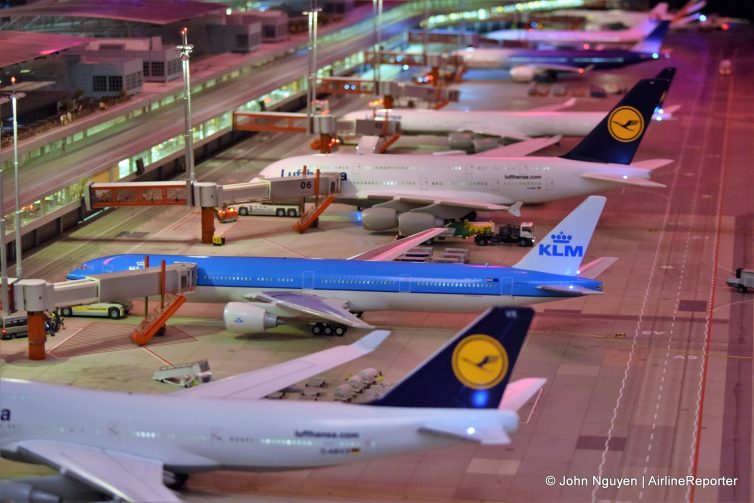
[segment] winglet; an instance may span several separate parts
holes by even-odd
[[[531,308],[492,307],[453,338],[415,370],[392,388],[385,396],[374,401],[369,405],[405,407],[497,409],[524,342],[534,314]]]
[[[576,275],[600,217],[606,201],[605,196],[590,196],[557,225],[531,250],[513,267],[517,268],[554,274],[573,276]]]
[[[500,409],[515,411],[519,409],[535,395],[536,395],[548,380],[544,378],[523,378],[515,381],[509,384],[504,394],[500,404]]]
[[[516,217],[520,217],[521,215],[521,209],[523,202],[519,201],[509,206],[508,211],[510,214]]]
[[[355,348],[361,349],[365,351],[371,351],[375,349],[389,336],[391,332],[386,330],[375,330],[364,336],[357,341],[352,344]]]

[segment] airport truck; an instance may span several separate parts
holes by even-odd
[[[300,217],[299,206],[296,204],[279,204],[257,203],[251,203],[249,204],[239,205],[235,206],[240,216],[258,215],[263,216],[294,217]]]
[[[535,241],[534,227],[532,222],[523,222],[520,224],[508,224],[500,225],[496,231],[494,227],[489,227],[481,232],[477,233],[474,237],[475,244],[481,246],[501,244],[516,244],[522,247],[532,247]]]
[[[729,278],[726,280],[726,284],[731,287],[736,289],[740,292],[744,293],[748,291],[748,289],[754,289],[754,270],[750,270],[741,268],[736,268],[735,277]]]

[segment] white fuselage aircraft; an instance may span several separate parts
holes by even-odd
[[[539,203],[612,189],[621,186],[664,187],[650,179],[651,170],[672,162],[667,160],[652,160],[631,164],[639,144],[657,106],[661,104],[672,80],[674,69],[668,67],[656,79],[645,79],[636,84],[585,138],[568,153],[559,157],[498,157],[501,151],[527,151],[522,147],[542,139],[530,140],[470,156],[465,155],[355,154],[306,155],[279,160],[266,167],[257,177],[263,179],[300,175],[305,169],[310,172],[340,173],[342,189],[338,197],[341,201],[363,207],[375,205],[362,213],[362,223],[367,230],[387,230],[398,226],[400,235],[409,235],[431,227],[441,226],[448,220],[460,219],[476,211],[496,211],[512,208],[515,212],[520,203]]]
[[[298,401],[267,401],[260,398],[374,350],[388,334],[379,330],[348,346],[339,346],[283,363],[167,395],[151,395],[90,390],[11,379],[0,380],[0,454],[7,459],[44,464],[60,472],[60,476],[0,481],[1,501],[101,501],[101,493],[121,501],[174,503],[182,500],[162,483],[165,479],[181,486],[190,473],[217,470],[285,470],[341,464],[452,444],[506,445],[518,425],[517,410],[542,388],[545,379],[531,378],[508,382],[521,348],[533,315],[532,309],[498,308],[488,310],[383,396],[365,405]],[[432,382],[433,392],[427,392],[426,382]]]
[[[451,134],[451,148],[467,148],[459,142],[463,142],[463,138],[454,139],[454,134],[473,133],[479,135],[500,137],[519,141],[542,136],[584,136],[594,129],[605,116],[605,111],[565,111],[557,109],[544,109],[519,111],[503,110],[451,110],[411,109],[398,109],[360,110],[345,114],[342,119],[347,121],[364,120],[373,120],[377,121],[392,120],[400,122],[401,134],[418,135],[424,134],[437,135]],[[678,105],[660,110],[653,115],[653,120],[670,120]],[[564,108],[573,105],[571,100],[560,105]]]

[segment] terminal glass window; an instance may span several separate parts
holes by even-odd
[[[163,76],[165,75],[165,71],[164,64],[163,62],[152,62],[151,65],[151,75],[154,76]]]
[[[123,88],[123,76],[108,76],[108,83],[109,91],[121,91]]]
[[[92,79],[92,87],[93,91],[98,92],[107,92],[107,77],[103,76],[95,75]]]

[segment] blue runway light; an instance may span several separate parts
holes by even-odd
[[[652,54],[652,58],[655,59],[659,59],[659,53],[657,52],[653,52]]]

